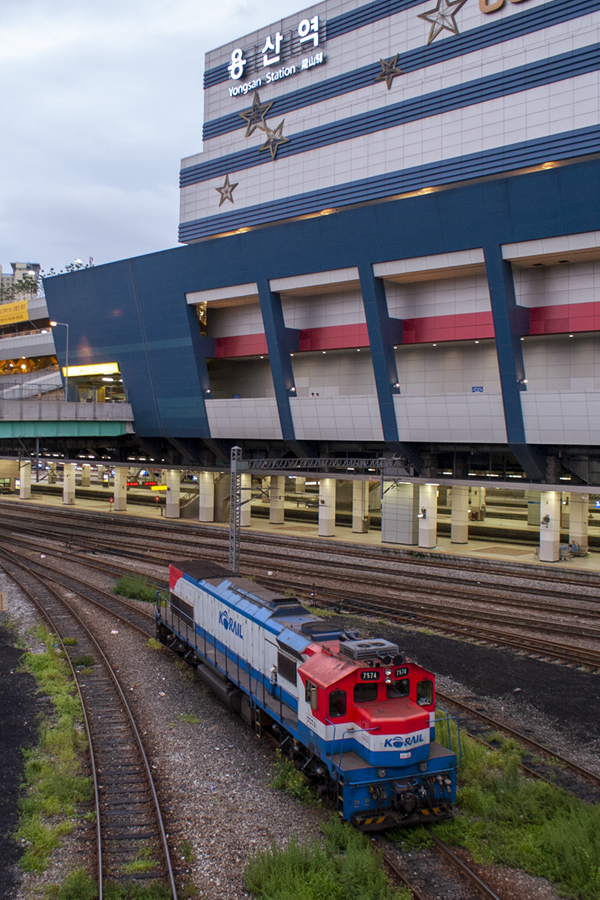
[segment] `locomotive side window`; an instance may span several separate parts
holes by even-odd
[[[346,691],[340,690],[333,690],[329,696],[329,716],[332,718],[346,716],[347,700]]]
[[[432,704],[433,700],[433,683],[431,679],[425,679],[417,683],[417,704],[421,706],[426,706]]]
[[[306,702],[310,704],[312,710],[316,710],[318,707],[318,688],[313,684],[307,680],[305,684],[305,698]]]
[[[410,682],[408,678],[404,678],[387,685],[387,699],[394,699],[403,698],[409,696],[410,686]]]
[[[358,704],[375,701],[377,700],[378,688],[377,683],[360,683],[355,685],[354,690],[354,702]]]
[[[296,663],[292,660],[282,654],[283,653],[278,652],[277,663],[277,669],[280,676],[293,685],[297,685],[297,676]]]

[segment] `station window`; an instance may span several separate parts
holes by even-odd
[[[433,704],[433,681],[430,679],[421,680],[417,685],[417,704],[421,706],[427,706]]]
[[[387,699],[396,699],[408,697],[410,689],[410,682],[408,678],[406,678],[390,683],[392,684],[387,685]]]
[[[305,684],[305,698],[306,702],[310,704],[312,710],[316,710],[318,707],[318,688],[313,684],[307,680]]]
[[[360,683],[355,685],[354,690],[354,702],[358,704],[375,701],[377,700],[378,692],[378,688],[377,683]]]
[[[329,696],[329,715],[331,718],[342,717],[346,715],[347,701],[346,691],[340,690],[333,690]]]

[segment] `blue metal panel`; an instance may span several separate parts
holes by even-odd
[[[600,10],[600,0],[556,0],[542,7],[526,8],[516,15],[491,22],[484,27],[464,32],[454,37],[400,54],[397,65],[406,74],[510,40],[530,34],[540,30]],[[289,93],[274,100],[268,117],[278,118],[292,111],[334,98],[372,85],[376,76],[381,73],[381,65],[377,62]],[[217,136],[245,127],[245,123],[237,112],[205,123],[203,127],[203,141],[209,140]],[[220,80],[227,81],[229,76],[225,65],[225,77]]]
[[[290,398],[294,396],[294,375],[290,355],[290,351],[298,349],[299,333],[285,327],[282,306],[280,296],[271,290],[268,280],[263,279],[258,282],[258,289],[271,369],[283,439],[287,441],[295,441],[295,431],[290,406]]]
[[[438,91],[337,121],[333,121],[316,128],[290,135],[289,141],[279,147],[278,159],[296,155],[433,116],[568,79],[597,70],[600,66],[600,44],[590,46],[531,63]],[[180,183],[182,187],[273,162],[271,156],[258,146],[189,167],[181,170]]]
[[[556,161],[598,152],[600,144],[600,126],[593,126],[583,129],[519,143],[355,181],[330,188],[284,198],[267,204],[248,207],[220,215],[182,223],[179,229],[180,241],[190,241],[242,227],[255,226],[319,211],[325,208],[337,208],[352,204],[365,203],[434,186],[451,184],[477,177],[495,175],[502,172],[513,171],[551,159]]]

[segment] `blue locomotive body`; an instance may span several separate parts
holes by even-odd
[[[456,788],[456,755],[435,741],[435,687],[433,674],[404,658],[396,645],[381,639],[359,639],[358,634],[341,632],[304,608],[297,600],[285,598],[209,562],[188,560],[170,565],[170,597],[157,605],[157,634],[162,641],[173,646],[198,667],[199,677],[258,731],[267,729],[276,737],[283,753],[333,797],[341,816],[366,831],[436,820],[450,816]]]

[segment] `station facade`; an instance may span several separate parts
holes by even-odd
[[[169,452],[171,461],[209,467],[227,461],[234,443],[250,458],[393,456],[403,459],[405,476],[424,483],[513,480],[552,491],[569,486],[582,496],[600,482],[600,41],[600,0],[326,0],[209,53],[205,61],[203,150],[182,162],[180,237],[183,247],[45,280],[49,314],[71,326],[71,365],[116,364],[131,406],[139,445]]]

